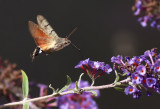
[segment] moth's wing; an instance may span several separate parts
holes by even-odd
[[[38,26],[38,25],[31,21],[28,22],[29,30],[32,36],[35,41],[35,42],[37,45],[38,46],[43,50],[41,51],[46,51],[53,47],[54,43],[55,45],[55,40],[54,42],[53,37],[51,37],[44,33]]]
[[[38,25],[48,36],[52,37],[56,40],[58,37],[58,36],[54,29],[52,28],[47,20],[48,19],[46,19],[41,15],[37,15],[37,19]]]

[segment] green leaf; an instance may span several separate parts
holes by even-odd
[[[53,91],[53,93],[57,92],[55,90],[51,85],[50,83],[49,88],[51,88]]]
[[[122,76],[126,76],[127,74],[128,73],[123,73]]]
[[[123,92],[124,92],[124,88],[116,87],[114,87],[116,91],[117,90]]]
[[[59,93],[59,88],[57,88],[56,91],[56,93]]]
[[[126,76],[127,74],[127,72],[122,74],[121,73],[117,73],[121,76]]]
[[[71,82],[71,78],[67,75],[67,84],[58,92],[60,93],[67,89],[70,85],[72,81]]]
[[[87,90],[86,92],[88,92],[92,93],[93,96],[97,96],[97,93],[95,91],[91,90]]]
[[[79,78],[78,83],[78,88],[80,86],[81,78],[82,77],[84,73],[82,73]]]
[[[116,82],[115,85],[121,85],[121,83],[120,82]]]
[[[22,74],[23,81],[22,79],[22,85],[23,97],[26,98],[28,97],[29,89],[28,78],[26,74],[23,70],[21,70]]]
[[[29,109],[29,103],[24,103],[23,105],[23,109]]]
[[[76,89],[78,90],[79,89],[77,81],[76,82]]]
[[[119,76],[116,70],[115,71],[116,78],[114,82],[115,83],[119,81]]]

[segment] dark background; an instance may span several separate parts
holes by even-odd
[[[137,21],[137,17],[133,16],[133,12],[131,10],[132,5],[134,5],[134,0],[128,0],[118,1],[110,0],[112,1],[104,0],[37,0],[0,0],[0,56],[2,56],[2,59],[8,59],[12,62],[16,62],[20,68],[24,70],[27,74],[30,80],[38,81],[39,83],[50,84],[56,88],[64,86],[66,82],[66,75],[70,75],[73,81],[77,80],[82,70],[78,69],[74,69],[74,66],[81,60],[88,57],[92,60],[105,61],[106,63],[110,63],[110,58],[114,55],[121,54],[125,56],[141,55],[144,51],[155,47],[159,48],[160,45],[159,40],[160,38],[158,30],[148,27],[143,29]],[[55,29],[59,36],[64,37],[70,33],[74,27],[78,27],[78,30],[71,36],[70,40],[81,49],[81,54],[71,46],[69,46],[60,51],[54,53],[48,56],[46,56],[43,54],[36,58],[34,62],[31,62],[30,54],[36,46],[28,30],[28,24],[27,24],[29,20],[36,22],[36,16],[40,14],[44,15]],[[105,89],[101,91],[101,97],[95,100],[99,103],[98,104],[100,109],[114,109],[119,108],[128,109],[151,109],[149,108],[156,109],[159,105],[159,95],[155,94],[150,97],[143,96],[138,100],[133,99],[132,96],[127,96],[123,93],[117,91],[113,89]],[[114,74],[106,75],[96,80],[96,85],[99,85],[111,83],[114,81]],[[90,80],[86,75],[82,78],[85,80]]]

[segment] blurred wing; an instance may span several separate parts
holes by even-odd
[[[35,42],[37,45],[38,46],[43,50],[41,51],[45,51],[51,48],[52,48],[55,43],[55,42],[52,37],[50,37],[43,32],[38,26],[38,25],[31,21],[28,22],[30,32],[35,41]]]
[[[58,37],[57,33],[55,32],[53,28],[52,28],[47,20],[41,15],[37,15],[37,19],[38,25],[47,35],[52,37],[56,40]]]

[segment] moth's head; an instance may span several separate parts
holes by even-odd
[[[71,42],[68,38],[64,38],[63,45],[66,46],[70,45],[71,43]]]

